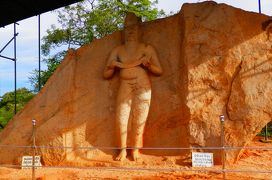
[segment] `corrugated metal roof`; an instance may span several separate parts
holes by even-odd
[[[1,7],[0,14],[0,27],[2,27],[21,20],[37,15],[65,6],[81,1],[82,0],[0,0],[0,9]]]

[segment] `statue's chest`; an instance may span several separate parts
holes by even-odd
[[[132,63],[139,60],[143,57],[144,57],[144,52],[142,51],[136,50],[138,51],[130,52],[125,52],[125,51],[120,53],[117,58],[117,61],[127,64]]]

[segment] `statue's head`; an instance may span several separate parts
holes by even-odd
[[[125,18],[125,25],[124,23],[125,27],[125,28],[130,26],[137,25],[141,22],[141,19],[134,14],[135,13],[128,12]]]
[[[128,12],[125,18],[124,29],[125,27],[124,34],[124,38],[126,42],[131,41],[138,41],[139,33],[139,25],[141,21],[141,19],[134,14],[129,12],[129,14]]]

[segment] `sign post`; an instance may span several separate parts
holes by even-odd
[[[224,133],[224,119],[225,121],[224,117],[225,119],[224,115],[220,115],[219,117],[221,125],[221,139],[222,153],[221,157],[222,159],[222,163],[223,179],[225,180],[225,157],[224,142],[224,138],[225,140]]]
[[[32,133],[32,137],[33,143],[32,147],[33,151],[32,160],[32,180],[35,180],[35,160],[36,162],[35,155],[36,146],[35,137],[36,124],[36,120],[33,119],[32,122],[32,128],[33,126]]]

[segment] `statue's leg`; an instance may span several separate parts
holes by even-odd
[[[132,150],[132,156],[133,160],[138,160],[139,158],[139,148],[143,147],[143,137],[144,129],[148,114],[150,105],[151,97],[151,89],[149,88],[142,88],[138,90],[134,98],[133,99],[133,105],[132,103],[133,110],[132,108],[133,116],[132,124],[133,136],[133,144],[135,148],[135,149]]]
[[[126,84],[122,83],[119,89],[117,100],[116,115],[117,138],[120,149],[121,147],[119,155],[116,158],[117,161],[121,161],[125,159],[127,155],[126,149],[127,145],[127,138],[128,122],[131,109],[131,97],[132,99],[131,93],[131,89]]]

